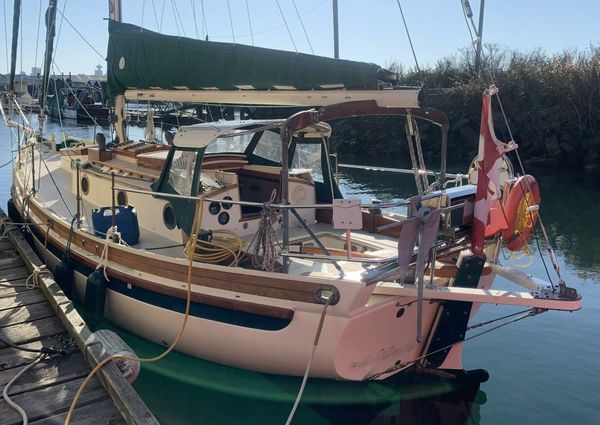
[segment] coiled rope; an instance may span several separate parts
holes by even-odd
[[[210,239],[203,239],[198,237],[198,230],[192,232],[195,237],[190,239],[186,244],[183,251],[185,255],[189,260],[215,264],[220,264],[231,258],[228,266],[237,266],[241,256],[242,251],[245,245],[236,232],[226,229],[212,231],[210,234]],[[202,219],[203,215],[202,200],[200,200],[197,215],[194,220],[197,221],[196,229],[201,229]]]
[[[28,289],[36,289],[39,285],[39,280],[41,275],[45,275],[52,278],[52,274],[45,264],[40,265],[42,266],[34,266],[32,273],[28,276],[25,282],[25,287]]]

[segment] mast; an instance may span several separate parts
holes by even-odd
[[[40,108],[39,123],[40,133],[42,133],[45,119],[45,113],[44,111],[48,88],[53,51],[53,45],[55,34],[55,24],[56,18],[57,0],[49,0],[49,6],[47,10],[45,18],[46,24],[46,42],[44,60],[44,64],[41,95],[40,102]]]
[[[339,58],[339,48],[338,25],[338,0],[333,0],[333,20],[334,42],[334,58]]]
[[[16,61],[18,41],[19,27],[21,7],[21,0],[14,0],[13,17],[13,32],[12,37],[11,60],[11,64],[9,82],[8,90],[12,97],[15,92],[14,88],[14,84],[16,65]]]
[[[123,94],[120,94],[115,97],[115,105],[114,124],[117,137],[120,143],[126,143],[124,119],[125,99]],[[122,7],[121,0],[108,0],[109,8],[109,18],[120,23],[122,20]]]
[[[483,24],[484,14],[485,0],[481,0],[480,3],[479,18],[477,35],[480,41],[477,43],[475,66],[476,73],[480,73],[481,63],[482,41]]]

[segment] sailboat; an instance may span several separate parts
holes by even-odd
[[[109,108],[105,105],[105,101],[102,88],[97,82],[93,86],[91,83],[74,87],[72,82],[68,83],[64,88],[64,81],[60,79],[62,83],[57,87],[56,83],[52,84],[55,93],[48,98],[46,113],[49,117],[59,121],[64,120],[76,120],[80,122],[87,122],[91,121],[102,122],[107,122],[109,117]]]
[[[355,381],[382,380],[415,367],[462,370],[461,352],[468,321],[482,303],[527,306],[534,313],[549,310],[573,311],[581,308],[581,297],[563,282],[555,286],[498,262],[500,249],[521,250],[528,243],[539,215],[539,188],[532,176],[516,177],[508,157],[498,154],[514,148],[495,139],[491,110],[492,88],[483,95],[482,143],[465,185],[462,176],[446,172],[448,120],[444,113],[421,105],[421,88],[395,86],[392,74],[375,65],[240,45],[166,36],[120,21],[120,3],[111,1],[108,54],[108,85],[115,102],[115,140],[99,135],[95,141],[58,149],[41,143],[35,133],[28,132],[15,163],[9,212],[14,222],[27,223],[33,245],[46,260],[63,290],[82,305],[91,324],[108,321],[158,344],[169,346],[184,322],[185,328],[176,346],[177,351],[216,363],[273,374]],[[336,177],[339,165],[330,152],[331,123],[339,118],[390,115],[405,121],[412,168],[388,170],[415,175],[416,195],[399,202],[366,204],[342,197]],[[279,119],[212,122],[180,127],[169,145],[127,139],[124,106],[125,100],[182,102],[231,105],[294,106],[301,111]],[[436,173],[425,166],[419,133],[420,121],[439,128],[441,158]],[[520,292],[491,289],[497,274],[525,287]]]

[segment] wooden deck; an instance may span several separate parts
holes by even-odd
[[[52,354],[21,376],[11,387],[9,393],[12,399],[26,411],[31,425],[63,424],[71,403],[79,387],[91,369],[106,353],[100,344],[89,345],[89,341],[95,337],[51,278],[44,278],[40,287],[30,289],[24,285],[33,263],[40,261],[36,258],[32,262],[30,257],[35,254],[18,233],[13,230],[9,240],[0,240],[0,337],[21,347],[32,348],[51,347],[66,351],[67,355]],[[86,387],[79,401],[71,422],[73,424],[158,424],[156,419],[122,376],[115,365],[109,364],[98,373]],[[21,351],[0,342],[0,391],[18,373],[40,354]],[[6,404],[0,395],[0,425],[22,424],[20,415]],[[82,346],[88,348],[87,362],[81,350]]]

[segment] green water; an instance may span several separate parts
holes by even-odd
[[[294,424],[556,424],[599,424],[600,417],[600,232],[595,221],[600,200],[600,178],[577,175],[564,170],[559,173],[536,174],[542,190],[542,216],[552,242],[557,248],[557,254],[564,280],[584,297],[584,309],[573,313],[549,312],[503,328],[465,343],[463,358],[465,369],[486,369],[491,377],[478,388],[467,385],[461,380],[454,382],[423,375],[402,376],[389,383],[355,383],[309,380],[304,398],[295,418]],[[164,424],[284,424],[301,380],[238,370],[200,361],[174,352],[160,363],[144,366],[135,386],[146,402]],[[403,197],[411,193],[414,184],[412,177],[363,171],[342,174],[344,194],[369,200],[375,196],[383,200]],[[162,349],[122,330],[121,336],[142,356],[158,353]],[[514,308],[485,305],[473,321],[484,321],[518,310]],[[0,123],[0,166],[10,159],[11,132]],[[9,196],[11,170],[8,166],[0,169],[0,202],[3,207]],[[545,276],[544,265],[536,255],[526,271],[541,277]],[[93,127],[69,128],[70,134],[91,137]],[[494,284],[496,288],[514,288],[499,277]],[[46,128],[58,135],[59,127],[51,122]],[[537,254],[539,248],[532,242],[531,252]],[[465,171],[460,166],[454,171]]]

